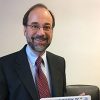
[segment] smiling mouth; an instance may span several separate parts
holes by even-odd
[[[47,43],[47,40],[35,39],[34,38],[34,43],[38,44],[39,45],[43,45]]]
[[[39,39],[37,38],[33,40],[36,41],[42,42],[48,40],[46,39],[41,39],[43,38]]]
[[[30,39],[42,42],[43,41],[47,41],[49,39],[47,37],[39,36],[35,36],[37,37],[33,37]]]

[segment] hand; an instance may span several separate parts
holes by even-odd
[[[85,92],[84,92],[79,95],[80,96],[85,96]]]

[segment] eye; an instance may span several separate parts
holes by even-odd
[[[39,27],[40,26],[34,24],[30,26],[34,29],[38,29]]]
[[[43,29],[48,31],[52,28],[50,26],[44,26]]]

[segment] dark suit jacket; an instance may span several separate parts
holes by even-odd
[[[38,94],[36,90],[35,84],[33,80],[32,74],[30,68],[27,58],[26,51],[25,53],[26,45],[23,49],[15,53],[0,58],[0,100],[39,100]],[[53,54],[49,52],[47,52],[47,58],[50,74],[51,79],[51,83],[52,95],[53,97],[64,96],[64,93],[66,93],[66,86],[65,69],[65,62],[64,58],[61,57]]]

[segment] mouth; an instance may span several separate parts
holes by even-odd
[[[47,43],[48,39],[47,37],[39,36],[35,36],[37,37],[32,37],[32,41],[35,41],[33,42],[39,45],[43,45]]]
[[[46,38],[34,38],[35,41],[41,41],[39,42],[45,41],[48,39]]]
[[[47,36],[43,37],[45,36],[37,36],[30,38],[35,41],[41,41],[39,42],[46,41],[48,40],[48,37]]]

